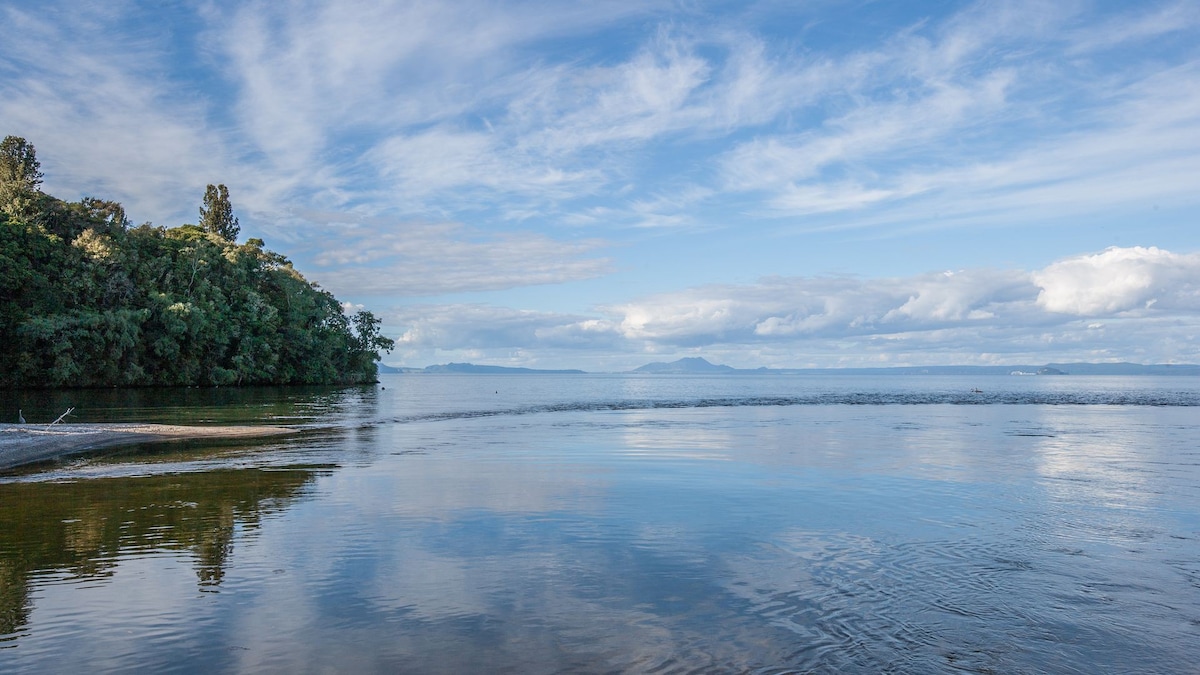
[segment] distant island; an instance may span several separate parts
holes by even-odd
[[[698,357],[689,357],[670,362],[654,362],[639,367],[630,372],[639,373],[662,374],[731,374],[741,372],[760,372],[758,371],[741,371],[726,365],[718,365],[710,363],[706,359]]]
[[[669,362],[652,362],[625,373],[630,374],[669,375],[795,375],[803,374],[898,375],[936,375],[1041,376],[1086,375],[1149,375],[1200,376],[1200,365],[1186,364],[1082,363],[1057,363],[1042,365],[969,366],[914,366],[902,367],[773,369],[764,367],[744,369],[712,363],[701,357],[688,357]],[[581,370],[548,370],[455,363],[417,368],[401,368],[379,364],[380,373],[561,374],[586,374]]]
[[[225,185],[208,185],[197,223],[168,228],[144,224],[132,228],[120,203],[88,197],[71,203],[40,192],[41,174],[33,144],[11,135],[0,142],[0,346],[0,388],[373,383],[380,351],[393,348],[393,341],[379,334],[379,320],[365,310],[348,317],[335,296],[308,282],[285,257],[265,249],[261,238],[238,243],[239,228]]]

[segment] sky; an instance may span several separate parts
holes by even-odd
[[[0,134],[22,136],[37,147],[46,192],[67,200],[91,196],[121,201],[133,223],[194,224],[207,183],[227,184],[243,238],[258,237],[350,307],[373,311],[397,347],[383,362],[414,367],[451,362],[613,372],[694,355],[738,367],[838,367],[1072,362],[1198,363],[1200,354],[1200,3],[1193,1],[891,2],[821,0],[528,2],[519,0],[75,1],[0,1]]]

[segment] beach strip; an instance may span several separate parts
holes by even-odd
[[[276,426],[192,426],[130,423],[100,424],[69,423],[50,425],[24,424],[0,424],[0,472],[26,465],[53,460],[72,455],[106,448],[147,443],[202,439],[247,439],[297,433],[302,429]]]

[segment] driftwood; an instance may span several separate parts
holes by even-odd
[[[71,414],[75,409],[74,407],[69,407],[65,412],[47,426],[47,430],[48,429],[61,422],[65,418]]]

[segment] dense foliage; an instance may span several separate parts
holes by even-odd
[[[285,257],[264,249],[261,239],[236,244],[237,227],[224,186],[209,189],[201,215],[205,226],[156,227],[146,224],[131,228],[120,204],[91,198],[69,203],[39,192],[40,173],[33,146],[9,136],[0,147],[0,345],[0,387],[184,385],[237,385],[279,383],[349,383],[375,380],[380,349],[390,349],[394,342],[378,334],[379,320],[365,310],[349,318],[333,295],[307,282]]]

